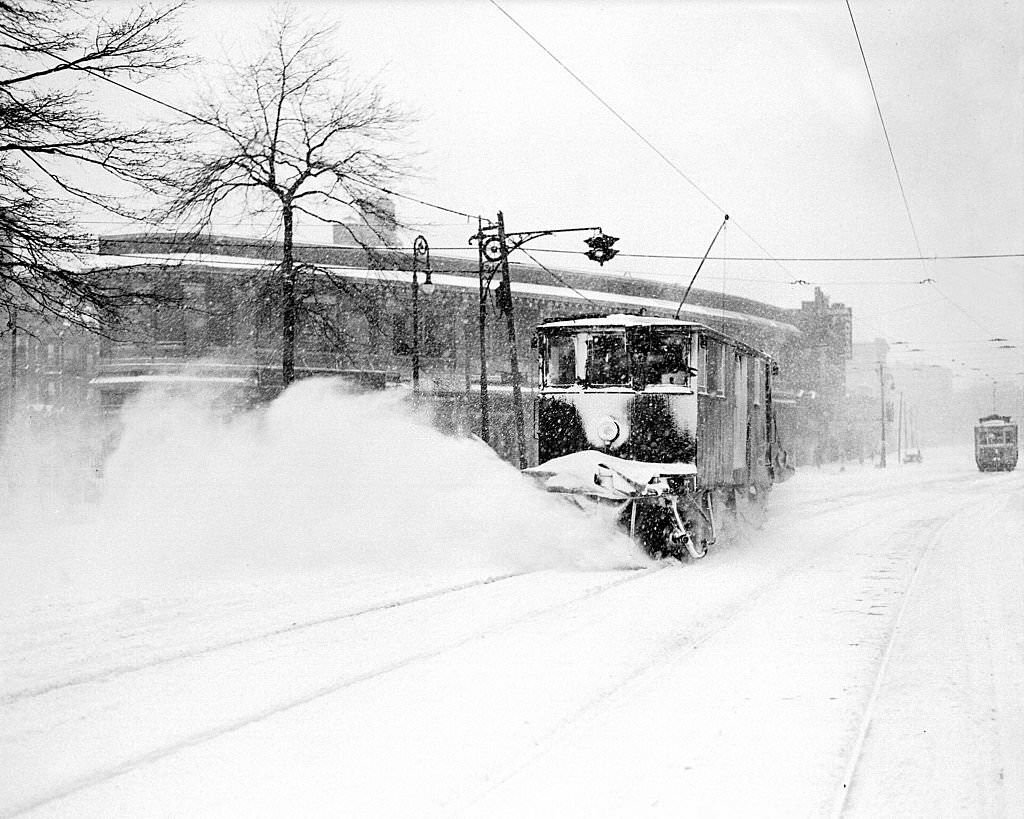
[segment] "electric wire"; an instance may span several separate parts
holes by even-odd
[[[922,250],[918,234],[909,203],[902,177],[899,171],[891,141],[861,38],[852,9],[850,0],[845,0],[851,22],[881,126],[906,214],[917,250],[923,266],[926,258]],[[932,284],[933,288],[949,303],[982,329],[988,329],[961,305],[941,291],[932,279],[925,277],[924,281]]]
[[[810,257],[711,255],[706,258],[713,261],[723,260],[753,262],[841,263],[937,261],[962,261],[1024,258],[1024,252],[1002,252],[919,256],[889,255],[863,256],[826,256]],[[641,259],[698,261],[705,257],[688,254],[656,253],[642,253],[619,251],[616,257]],[[566,255],[584,255],[583,251],[560,248],[532,247],[532,252]],[[125,220],[103,219],[83,219],[78,221],[83,224],[130,226]],[[446,227],[457,228],[463,226],[463,222],[436,223],[424,222],[412,222],[408,224],[420,227]],[[277,223],[259,223],[245,222],[249,227],[278,228]],[[219,226],[227,228],[242,227],[242,225],[228,222],[217,222]],[[464,251],[463,246],[437,248],[438,250]],[[326,247],[340,246],[333,243],[304,243]],[[373,250],[392,249],[382,245],[366,246]],[[886,280],[878,280],[872,283],[885,284]],[[915,280],[904,283],[921,283],[921,280]],[[442,206],[429,205],[438,208]]]
[[[531,259],[537,265],[556,281],[576,294],[589,303],[597,307],[601,307],[598,303],[588,297],[578,289],[569,284],[561,277],[548,268],[523,247],[517,248]]]
[[[726,215],[726,209],[717,202],[648,138],[634,126],[587,83],[495,0],[488,0],[494,7],[543,51],[622,124],[649,148],[677,174],[683,179],[720,213]],[[784,266],[755,238],[740,224],[734,220],[737,228],[764,253],[785,270]]]
[[[772,256],[708,256],[713,260],[726,259],[733,261],[828,263],[859,262],[890,262],[1011,259],[1024,258],[1024,252],[1005,253],[963,254],[919,256],[864,256],[794,257]],[[625,258],[640,258],[678,260],[699,260],[704,257],[687,254],[644,253],[621,252],[616,255]],[[553,248],[538,248],[533,251],[557,254],[574,254],[578,251]]]
[[[873,98],[901,196],[919,256],[924,256],[919,239],[900,172],[898,168],[894,152],[866,56],[851,6],[850,0],[846,0],[846,4]]]

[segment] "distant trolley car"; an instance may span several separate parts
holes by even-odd
[[[782,467],[782,455],[776,440],[771,386],[774,364],[767,355],[701,324],[642,315],[618,314],[548,321],[537,328],[541,385],[536,404],[539,465],[527,470],[550,491],[563,493],[585,505],[613,506],[621,524],[651,555],[700,558],[716,539],[718,505],[734,507],[739,498],[762,500]]]
[[[1016,467],[1018,456],[1018,429],[1009,416],[993,414],[980,418],[974,429],[975,445],[975,458],[979,471],[1011,471]]]

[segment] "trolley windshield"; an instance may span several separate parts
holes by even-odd
[[[1015,426],[998,426],[996,427],[976,427],[976,444],[982,446],[992,446],[1015,445],[1017,441],[1017,430]]]
[[[690,352],[690,333],[678,330],[656,330],[646,337],[642,343],[634,345],[637,353],[643,364],[643,385],[660,385],[689,386],[692,375]]]
[[[589,328],[583,329],[575,328],[541,332],[542,386],[557,388],[617,388],[628,387],[643,391],[648,387],[669,388],[676,387],[689,388],[696,373],[692,352],[692,333],[687,329],[674,328]]]
[[[562,332],[545,334],[542,341],[543,359],[543,386],[548,387],[614,387],[630,385],[630,371],[628,351],[624,330],[606,332]]]

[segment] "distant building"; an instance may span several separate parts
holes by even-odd
[[[361,202],[356,210],[358,221],[348,221],[332,225],[333,243],[339,247],[366,248],[389,247],[394,245],[397,228],[396,211],[393,201],[387,197],[382,196],[365,199]]]
[[[814,300],[802,302],[800,310],[794,314],[794,322],[801,330],[800,341],[790,346],[780,360],[780,381],[794,391],[788,398],[799,405],[799,410],[793,414],[787,425],[794,431],[790,453],[798,464],[836,460],[846,456],[848,447],[844,443],[844,428],[846,420],[846,363],[853,354],[852,331],[852,309],[840,303],[832,303],[819,287],[815,287]]]

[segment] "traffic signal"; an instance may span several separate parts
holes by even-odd
[[[613,258],[619,251],[612,249],[612,245],[618,241],[618,238],[601,233],[584,240],[590,249],[586,254],[587,258],[597,262],[601,265]]]

